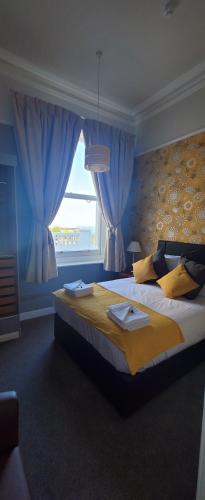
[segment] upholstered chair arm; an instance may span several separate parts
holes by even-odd
[[[0,393],[0,451],[5,451],[13,448],[18,445],[18,402],[17,395],[15,391],[11,391],[5,392]]]

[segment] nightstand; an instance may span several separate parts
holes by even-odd
[[[133,273],[132,272],[128,272],[124,271],[125,272],[119,272],[118,275],[118,279],[127,278],[133,277]]]

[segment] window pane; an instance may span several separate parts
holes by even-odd
[[[81,135],[81,138],[78,143],[75,154],[69,180],[67,185],[66,192],[70,192],[74,193],[96,195],[92,179],[91,173],[85,170],[84,166],[85,156],[85,144],[83,139]]]
[[[57,214],[50,227],[52,232],[56,251],[78,251],[95,250],[99,249],[99,232],[97,212],[97,202],[95,201],[80,200],[64,198]]]

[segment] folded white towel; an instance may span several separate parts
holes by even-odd
[[[129,322],[131,323],[125,322],[121,322],[109,312],[107,313],[108,317],[116,323],[121,328],[125,330],[131,331],[136,330],[140,328],[142,328],[148,325],[149,324],[149,320],[145,321],[145,320],[141,322],[139,321]]]
[[[125,321],[132,306],[131,305],[129,302],[125,302],[123,303],[115,304],[108,307],[108,311],[113,313],[112,314],[121,321]]]
[[[130,323],[125,322],[121,322],[109,312],[107,314],[109,318],[117,324],[118,324],[118,326],[124,330],[132,331],[135,330],[142,328],[148,325],[149,325],[150,321],[149,320],[145,321],[145,320],[141,322],[138,321]]]
[[[147,320],[149,317],[149,315],[140,310],[128,302],[124,302],[124,303],[115,304],[108,307],[108,311],[110,311],[117,318],[122,321],[126,321],[128,318],[133,320],[137,320],[141,321],[142,320]]]
[[[78,297],[89,295],[91,295],[93,292],[93,288],[91,285],[87,284],[86,284],[81,280],[77,280],[77,281],[69,283],[63,285],[64,288],[66,293],[73,296]]]
[[[141,311],[129,303],[125,302],[126,303],[117,304],[109,306],[107,311],[108,317],[114,321],[122,328],[130,331],[141,328],[149,324],[150,320],[149,315]]]
[[[66,290],[70,290],[73,291],[77,289],[82,288],[82,287],[84,284],[85,283],[81,280],[76,280],[78,281],[71,282],[63,285]]]

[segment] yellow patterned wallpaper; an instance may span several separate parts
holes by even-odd
[[[152,252],[156,247],[158,239],[162,239],[196,243],[205,243],[205,132],[203,132],[160,149],[154,152],[148,153],[142,156],[138,159],[136,176],[138,185],[137,196],[137,202],[136,237],[142,244],[143,248],[146,253]]]

